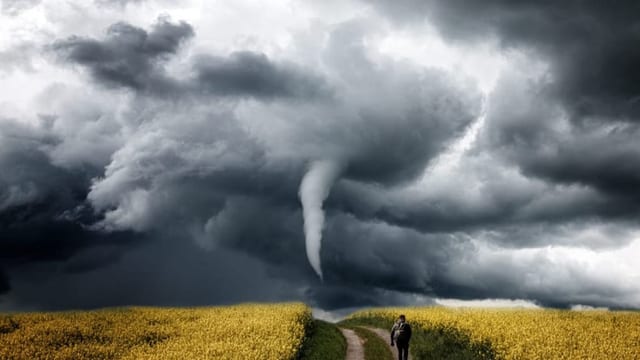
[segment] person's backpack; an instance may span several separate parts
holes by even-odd
[[[401,323],[399,323],[394,333],[394,337],[395,341],[399,341],[398,340],[402,341],[407,340],[408,336],[408,327],[409,325],[405,322]]]

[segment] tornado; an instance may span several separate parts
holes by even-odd
[[[302,204],[304,221],[304,227],[306,251],[309,262],[312,267],[322,281],[323,277],[320,256],[322,235],[322,231],[324,227],[325,216],[322,205],[328,196],[331,188],[337,179],[342,168],[338,162],[329,160],[319,160],[311,163],[309,169],[303,177],[299,190],[299,197]]]

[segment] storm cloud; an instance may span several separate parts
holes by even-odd
[[[171,87],[170,81],[164,73],[160,63],[178,50],[179,45],[187,39],[193,36],[193,29],[189,24],[185,23],[174,24],[165,19],[160,18],[149,32],[142,29],[123,22],[115,23],[108,28],[106,39],[102,41],[76,36],[56,42],[53,46],[53,50],[59,53],[66,60],[86,67],[93,78],[104,83],[109,86],[119,86],[126,87],[136,90],[153,89],[153,91],[166,91],[166,87]]]
[[[635,68],[640,58],[635,46],[640,36],[637,31],[638,20],[635,15],[640,5],[633,1],[619,1],[613,4],[607,4],[597,1],[575,1],[553,2],[495,0],[470,4],[464,1],[422,1],[405,0],[396,2],[382,1],[370,1],[398,22],[428,20],[445,36],[454,41],[472,42],[495,36],[502,47],[527,49],[551,61],[552,91],[554,96],[561,98],[576,116],[607,116],[622,117],[630,122],[638,118],[638,73]]]
[[[373,305],[430,304],[437,298],[478,299],[524,299],[548,306],[569,307],[575,304],[628,308],[640,307],[639,275],[632,258],[639,253],[640,155],[634,43],[637,39],[634,4],[602,5],[593,1],[553,3],[493,1],[469,5],[456,1],[351,1],[337,7],[294,1],[288,7],[212,4],[183,9],[171,2],[151,1],[114,2],[122,6],[79,5],[72,11],[47,0],[29,5],[48,14],[40,33],[29,33],[22,10],[3,15],[12,33],[30,35],[0,47],[1,75],[12,88],[0,91],[0,263],[0,305],[8,309],[61,309],[133,304],[198,305],[253,301],[302,300],[326,310]],[[468,58],[479,63],[476,68],[465,65]]]
[[[621,207],[628,213],[637,206],[638,167],[634,166],[640,150],[634,139],[638,129],[638,72],[635,68],[640,59],[635,45],[640,39],[637,31],[638,21],[633,15],[638,9],[638,4],[630,1],[605,4],[595,1],[571,1],[556,3],[493,1],[470,4],[460,2],[420,1],[380,2],[372,1],[376,8],[387,13],[394,22],[407,24],[428,21],[450,41],[468,44],[494,38],[504,51],[521,51],[534,58],[536,62],[519,61],[519,69],[503,73],[491,97],[486,126],[482,131],[488,145],[512,160],[526,173],[556,182],[589,186],[618,197]],[[536,65],[544,68],[541,75],[536,75]]]
[[[202,56],[195,61],[194,68],[196,74],[193,87],[206,95],[229,96],[251,96],[261,98],[288,97],[312,97],[328,93],[328,89],[323,88],[323,79],[314,77],[308,70],[298,69],[295,65],[279,64],[274,64],[263,54],[246,51],[232,53],[226,58],[211,56]]]
[[[73,36],[65,40],[58,41],[51,47],[63,60],[80,65],[89,71],[94,80],[108,87],[122,87],[158,95],[181,96],[193,94],[233,97],[242,96],[251,96],[261,98],[288,97],[311,97],[328,93],[322,78],[315,76],[307,70],[298,67],[294,64],[277,64],[270,61],[266,55],[249,51],[234,52],[225,57],[201,54],[192,60],[190,77],[180,79],[172,77],[166,73],[163,63],[167,61],[179,51],[180,45],[194,36],[193,28],[185,22],[173,23],[165,18],[159,18],[149,31],[123,22],[113,24],[107,29],[105,38],[101,40]]]

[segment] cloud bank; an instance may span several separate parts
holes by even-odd
[[[638,231],[640,147],[635,140],[638,132],[634,50],[637,35],[634,3],[569,2],[560,4],[495,1],[470,6],[456,1],[358,1],[321,5],[293,0],[264,7],[242,1],[234,5],[192,1],[180,5],[169,1],[89,2],[68,6],[46,1],[2,3],[1,76],[7,85],[0,93],[0,304],[8,309],[59,309],[132,304],[191,305],[253,301],[305,300],[320,310],[394,304],[430,304],[441,298],[466,300],[513,299],[538,306],[640,307],[640,273],[633,264],[640,251]],[[487,64],[497,64],[491,82],[485,75]],[[478,66],[461,65],[468,55]],[[403,43],[389,51],[386,43]]]

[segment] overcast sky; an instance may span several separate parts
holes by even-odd
[[[382,0],[321,1],[289,0],[177,1],[171,0],[0,0],[0,310],[65,309],[123,305],[198,305],[258,301],[301,300],[324,311],[373,305],[454,304],[466,300],[537,306],[640,308],[640,69],[640,3],[636,1]]]

